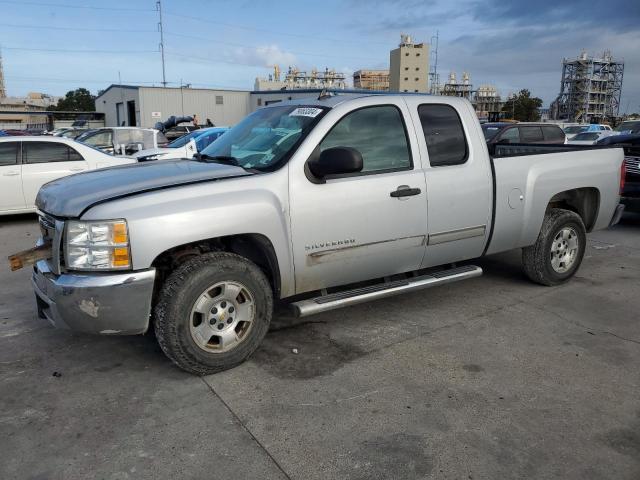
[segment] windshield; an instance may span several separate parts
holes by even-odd
[[[177,148],[182,147],[188,143],[191,139],[198,135],[201,135],[202,133],[196,130],[196,131],[190,133],[186,135],[182,136],[168,144],[167,147],[170,148]]]
[[[233,157],[240,167],[268,171],[273,171],[288,159],[295,149],[326,111],[325,107],[303,107],[292,105],[284,106],[268,107],[260,109],[250,115],[211,144],[201,152],[205,161],[210,157]]]
[[[490,140],[495,137],[495,136],[499,131],[502,127],[488,126],[483,126],[482,128],[485,139],[486,140]]]
[[[595,140],[598,138],[599,134],[595,132],[593,133],[582,133],[577,135],[572,139],[576,141],[585,140]]]
[[[576,134],[584,131],[589,128],[585,126],[572,126],[564,129],[564,132],[568,134]]]
[[[627,121],[620,124],[620,125],[615,128],[615,131],[622,132],[636,132],[634,131],[640,130],[640,121]]]

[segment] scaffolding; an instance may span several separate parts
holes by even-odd
[[[322,88],[335,89],[346,89],[346,79],[345,74],[338,72],[334,69],[325,68],[324,72],[314,68],[309,73],[300,70],[294,66],[290,66],[282,79],[281,70],[278,65],[273,65],[273,73],[266,78],[256,78],[255,85],[255,90],[269,90],[312,89]]]
[[[600,58],[590,57],[584,51],[576,60],[563,59],[563,65],[560,94],[552,105],[552,115],[554,119],[571,122],[588,123],[600,122],[612,119],[619,116],[620,100],[623,80],[624,62],[614,60],[610,51],[605,51]]]
[[[354,89],[358,89],[380,91],[389,91],[389,76],[390,78],[389,70],[357,70],[353,75],[353,85]]]

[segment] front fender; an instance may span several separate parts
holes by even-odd
[[[277,172],[171,188],[137,195],[108,202],[91,208],[82,218],[88,220],[124,218],[128,224],[133,266],[135,270],[149,268],[156,257],[165,251],[180,245],[225,236],[251,233],[263,235],[271,241],[277,257],[281,282],[281,296],[294,294],[293,271],[288,209],[288,184],[287,169],[282,169]]]

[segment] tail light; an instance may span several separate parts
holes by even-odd
[[[620,194],[622,195],[624,188],[625,184],[626,170],[626,159],[623,161],[621,165],[620,172]]]

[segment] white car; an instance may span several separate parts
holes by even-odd
[[[20,136],[0,137],[0,215],[23,213],[36,211],[35,202],[37,193],[42,185],[55,179],[84,171],[113,166],[136,163],[135,158],[115,157],[70,139],[60,137],[40,136],[34,137]]]
[[[133,155],[140,161],[161,160],[185,158],[191,158],[197,153],[201,152],[224,133],[229,130],[229,127],[211,127],[199,129],[176,139],[163,148],[153,148],[142,150]]]
[[[575,145],[594,145],[603,138],[610,136],[617,135],[619,132],[608,130],[604,130],[602,131],[584,132],[576,135],[567,141],[568,144]]]

